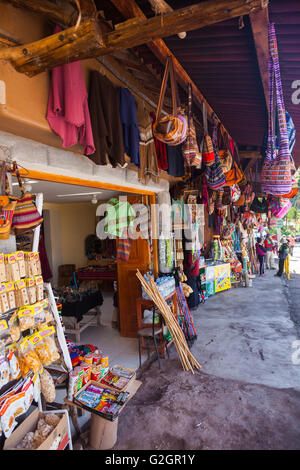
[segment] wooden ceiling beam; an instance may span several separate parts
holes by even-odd
[[[188,84],[191,82],[193,94],[193,98],[197,106],[201,109],[203,101],[205,103],[207,110],[208,117],[211,118],[214,113],[214,111],[196,85],[191,79],[185,70],[177,59],[172,53],[163,40],[159,38],[146,43],[149,48],[162,64],[165,64],[167,57],[171,55],[173,59],[175,72],[178,81],[184,89],[187,89]],[[147,18],[134,0],[111,0],[112,3],[125,18],[139,18],[142,20],[146,20]],[[221,8],[223,15],[227,14],[230,12],[229,2],[220,1],[217,6],[215,2],[204,2],[199,5],[203,8],[208,4],[211,9]],[[251,6],[247,13],[250,13],[252,8],[265,8],[268,4],[268,0],[264,2],[259,2],[259,5]],[[212,16],[212,11],[210,11],[210,24],[217,23],[216,18]],[[240,2],[239,8],[243,3],[243,7],[245,7],[247,2]],[[230,135],[228,131],[224,128],[224,129],[230,138]],[[198,24],[198,28],[200,28],[201,24]],[[219,118],[216,119],[220,122]]]
[[[268,8],[262,9],[264,10],[254,12],[249,15],[256,49],[257,57],[265,98],[267,109],[269,108],[269,73],[268,69],[269,51],[268,35],[269,15]]]
[[[254,11],[262,7],[262,0],[221,0],[216,4],[214,0],[209,0],[204,2],[173,11],[161,16],[156,16],[150,19],[134,18],[115,26],[115,30],[102,35],[99,25],[94,18],[87,19],[79,25],[35,42],[20,47],[4,48],[0,49],[0,59],[10,61],[19,72],[25,73],[29,76],[33,76],[41,72],[65,63],[110,54],[117,50],[125,49],[137,46],[161,37],[168,36],[184,30],[191,30]],[[164,42],[155,45],[155,50],[159,53],[165,63],[166,55],[171,53],[164,48]],[[127,7],[136,3],[132,0],[118,0],[115,4]],[[27,3],[38,3],[44,7],[44,3],[40,4],[37,0],[26,0]],[[185,72],[185,83],[190,80]],[[178,74],[179,68],[175,61],[176,70]],[[47,5],[53,2],[46,1]],[[14,3],[20,0],[13,0]]]

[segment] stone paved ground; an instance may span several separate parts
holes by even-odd
[[[163,360],[163,370],[159,370],[156,360],[143,371],[141,377],[143,385],[124,410],[119,420],[118,440],[115,449],[185,450],[204,449],[300,449],[300,364],[293,363],[293,346],[299,338],[300,316],[298,308],[300,297],[299,279],[300,273],[300,249],[296,248],[291,265],[291,279],[288,283],[274,276],[275,271],[269,271],[264,278],[256,278],[251,289],[238,288],[213,296],[193,314],[198,338],[191,350],[203,367],[194,375],[182,371],[176,352],[172,350],[171,359]]]

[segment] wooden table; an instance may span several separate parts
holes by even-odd
[[[111,421],[100,416],[91,409],[91,423],[88,438],[88,447],[92,449],[101,450],[107,450],[112,448],[115,444],[117,440],[118,423],[119,417],[114,421]],[[78,404],[65,398],[64,402],[67,407],[78,438],[82,439],[80,427],[78,421],[77,410],[88,411]],[[143,383],[137,380],[133,380],[124,391],[129,392],[129,397],[127,403],[136,393],[142,384]],[[82,443],[86,446],[85,442]]]

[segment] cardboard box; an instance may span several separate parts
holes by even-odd
[[[66,410],[60,410],[56,411],[46,411],[42,414],[47,414],[51,413],[56,414],[62,414],[62,416],[59,423],[40,446],[36,450],[63,450],[68,445],[70,433],[68,413]],[[16,449],[18,444],[23,438],[27,432],[34,431],[36,430],[38,420],[40,411],[36,409],[17,427],[8,439],[6,439],[3,450],[19,450],[21,449]]]

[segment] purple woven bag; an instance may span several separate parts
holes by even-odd
[[[262,191],[268,194],[278,196],[288,194],[292,188],[291,157],[289,149],[289,142],[287,130],[286,118],[281,79],[276,36],[274,24],[269,24],[269,50],[270,54],[269,59],[269,123],[267,151],[261,174],[261,181]],[[277,110],[279,125],[280,140],[278,152],[276,152],[274,126],[274,91],[276,96]]]

